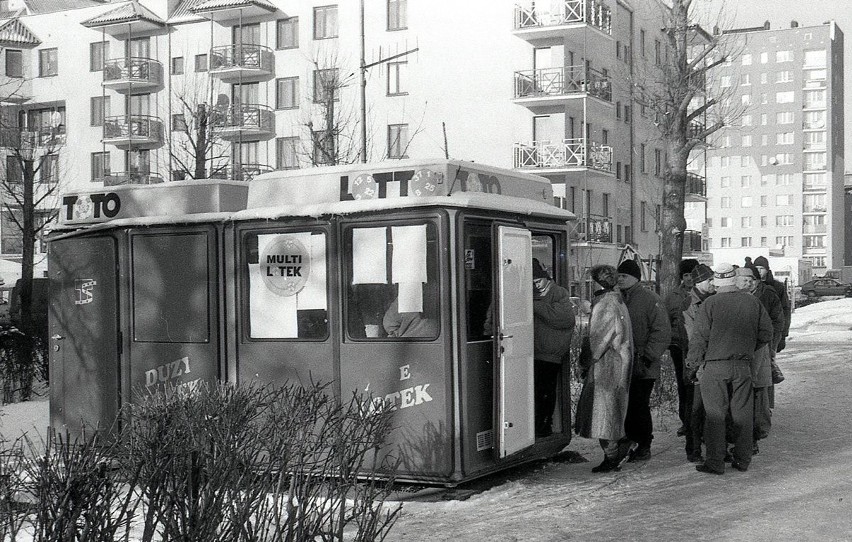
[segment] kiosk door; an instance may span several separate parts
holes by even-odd
[[[498,226],[498,283],[499,307],[498,324],[497,409],[499,429],[499,457],[505,457],[534,444],[534,415],[532,262],[531,233],[526,229]]]
[[[50,363],[51,427],[62,430],[64,425],[73,436],[81,436],[84,426],[90,436],[93,429],[111,429],[119,406],[119,353],[116,242],[112,237],[92,237],[51,241],[49,256],[49,274],[51,294],[49,321],[51,339]]]

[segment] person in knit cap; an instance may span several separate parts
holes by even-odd
[[[787,291],[786,285],[775,279],[770,268],[767,258],[760,256],[754,259],[754,266],[758,269],[762,281],[773,288],[781,301],[783,314],[785,319],[783,332],[780,340],[772,353],[772,378],[773,384],[780,384],[785,378],[777,364],[775,354],[780,352],[786,347],[786,338],[789,334],[789,330],[792,310]]]
[[[625,426],[625,437],[622,441],[631,441],[637,444],[631,453],[630,461],[647,460],[651,455],[650,446],[653,439],[653,426],[650,408],[650,397],[656,380],[660,374],[661,357],[671,342],[671,327],[668,315],[659,296],[641,285],[641,270],[635,260],[625,260],[618,267],[618,284],[630,315],[634,348],[634,359]]]
[[[699,386],[694,371],[685,367],[683,376],[689,409],[689,423],[687,427],[685,447],[687,458],[690,462],[699,463],[703,462],[702,447],[705,414]],[[711,268],[704,264],[699,264],[692,272],[693,287],[686,308],[682,311],[687,344],[693,333],[695,315],[702,303],[709,297],[715,293],[714,274]]]
[[[704,463],[697,465],[696,470],[703,473],[724,474],[726,449],[726,417],[730,415],[734,443],[732,467],[740,471],[746,471],[751,463],[753,435],[753,400],[751,364],[757,350],[772,341],[773,329],[771,320],[766,310],[756,297],[745,294],[737,288],[735,270],[731,264],[723,263],[716,267],[714,277],[717,293],[706,299],[697,310],[686,362],[688,368],[696,370],[705,412],[704,442],[706,447],[706,457]]]
[[[687,432],[690,408],[687,402],[686,391],[686,385],[683,378],[683,361],[688,346],[683,318],[683,312],[688,305],[691,291],[693,287],[692,272],[699,264],[698,259],[683,259],[679,265],[679,275],[681,279],[680,285],[665,296],[664,303],[668,312],[671,326],[671,342],[669,350],[675,372],[678,395],[678,414],[681,421],[681,426],[677,432],[678,436],[684,436]]]

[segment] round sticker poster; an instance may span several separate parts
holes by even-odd
[[[408,190],[409,194],[419,197],[426,196],[434,196],[437,192],[437,185],[442,182],[443,178],[441,173],[426,169],[422,169],[417,171],[410,181]]]
[[[262,278],[268,289],[279,296],[288,297],[299,293],[305,286],[310,274],[310,254],[302,242],[290,236],[280,236],[267,244],[260,256],[260,267]]]
[[[352,182],[352,195],[355,200],[361,200],[378,199],[378,186],[372,175],[368,174],[360,174]]]

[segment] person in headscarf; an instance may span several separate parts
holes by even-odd
[[[586,375],[577,415],[575,429],[578,435],[587,438],[598,438],[604,453],[604,459],[601,464],[593,468],[592,472],[607,472],[619,469],[627,455],[628,447],[620,441],[624,435],[624,423],[627,411],[633,359],[633,342],[630,315],[617,286],[618,273],[612,265],[598,265],[591,268],[591,277],[602,288],[596,292],[589,325],[590,367],[584,367]]]

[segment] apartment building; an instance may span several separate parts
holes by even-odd
[[[0,95],[10,80],[16,92],[3,94],[3,129],[26,134],[34,161],[50,155],[43,182],[77,187],[178,181],[203,176],[249,181],[253,176],[270,170],[310,167],[333,160],[356,162],[362,150],[361,126],[365,126],[367,160],[448,156],[544,175],[553,182],[558,204],[578,214],[575,256],[582,263],[575,278],[578,287],[589,280],[584,271],[596,263],[617,263],[624,250],[637,250],[652,273],[659,250],[659,219],[665,151],[648,110],[634,103],[628,80],[639,66],[663,63],[665,53],[660,9],[655,0],[634,3],[618,0],[563,0],[555,2],[380,0],[361,3],[323,0],[142,0],[130,2],[67,0],[46,3],[33,0],[10,0],[14,7],[0,23]],[[14,228],[2,221],[3,255],[15,254]],[[363,23],[365,108],[360,106],[362,19]],[[703,201],[703,178],[698,178],[691,195]]]
[[[741,110],[729,127],[720,132],[708,154],[708,197],[705,229],[710,250],[718,260],[734,249],[753,248],[756,255],[771,250],[772,255],[809,260],[816,275],[844,264],[844,180],[843,33],[833,20],[817,26],[800,26],[794,21],[789,28],[771,29],[768,22],[764,27],[733,30],[724,35],[727,48],[737,53],[718,71],[716,84],[733,106]]]

